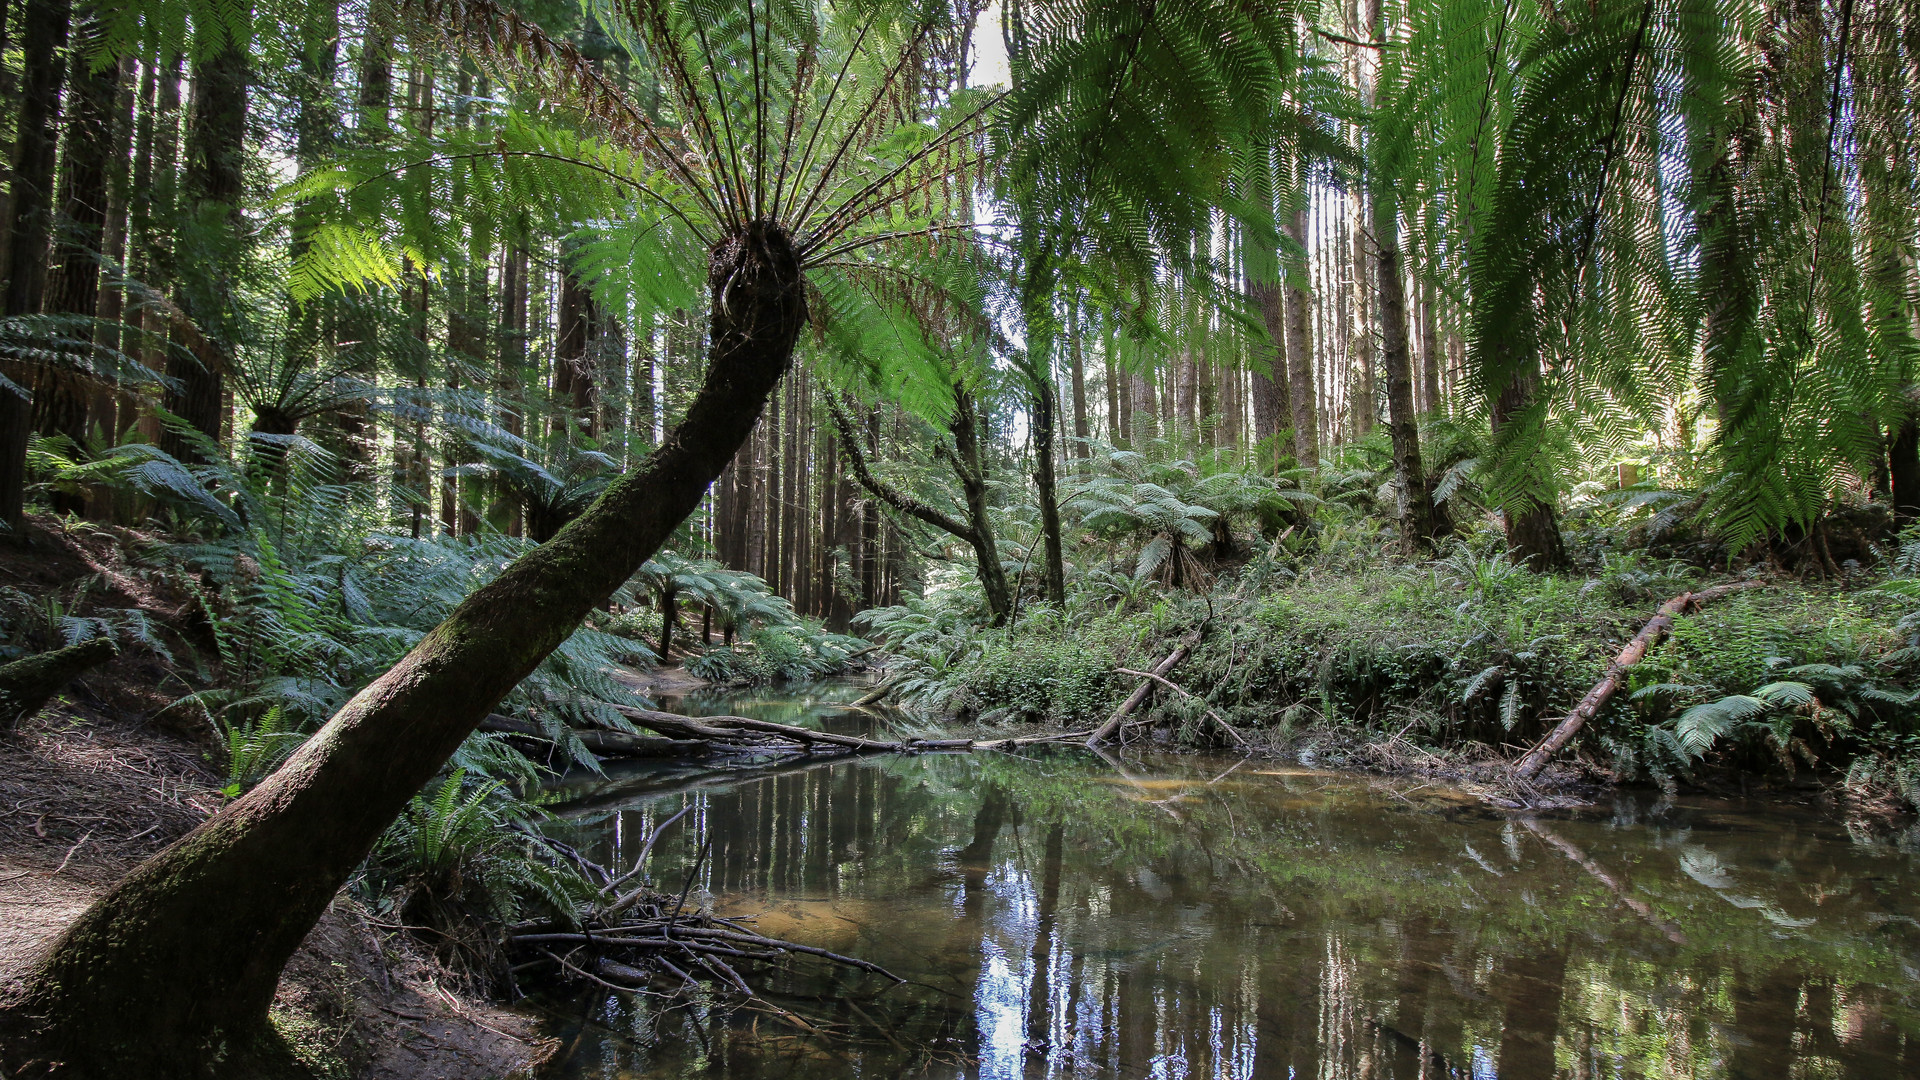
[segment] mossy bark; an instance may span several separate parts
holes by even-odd
[[[711,257],[712,328],[707,377],[683,421],[653,454],[613,484],[588,511],[467,600],[393,668],[352,699],[271,778],[132,872],[80,916],[33,972],[7,1023],[29,1037],[10,1039],[11,1065],[32,1058],[63,1061],[66,1075],[126,1078],[224,1076],[229,1055],[264,1038],[268,1008],[283,966],[385,828],[499,700],[660,547],[698,501],[747,435],[789,361],[806,312],[797,255],[783,229],[758,223],[720,246]]]
[[[113,642],[105,638],[95,638],[77,644],[33,655],[0,667],[0,735],[8,734],[19,722],[35,714],[69,682],[83,672],[112,658],[117,653]]]

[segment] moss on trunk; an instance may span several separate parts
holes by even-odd
[[[71,1075],[129,1078],[228,1075],[230,1056],[267,1038],[267,1012],[281,969],[345,881],[396,815],[497,703],[653,553],[692,509],[747,435],[789,361],[806,313],[802,277],[791,241],[779,226],[758,222],[716,249],[709,265],[713,315],[707,379],[682,422],[653,454],[611,486],[587,512],[475,593],[394,667],[351,700],[273,776],[183,838],[137,868],[79,917],[35,970],[7,1022],[31,1036],[10,1040],[11,1064],[59,1059]]]

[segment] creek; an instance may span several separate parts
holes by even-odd
[[[610,867],[625,868],[656,822],[693,807],[652,853],[657,885],[728,916],[756,916],[759,932],[876,961],[908,982],[813,965],[746,972],[765,1000],[743,1006],[718,997],[629,998],[596,991],[536,1002],[564,1048],[550,1076],[570,1078],[1083,1077],[1227,1078],[1894,1077],[1920,1074],[1920,832],[1852,831],[1831,817],[1789,806],[1624,791],[1595,809],[1529,817],[1495,810],[1445,787],[1230,757],[1142,754],[1104,758],[1075,748],[1028,754],[933,754],[792,762],[756,772],[634,762],[558,786],[554,832]],[[729,713],[793,723],[836,723],[830,705],[859,691],[831,684],[689,698],[666,705],[693,715]]]

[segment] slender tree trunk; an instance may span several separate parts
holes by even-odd
[[[146,285],[155,292],[170,289],[175,261],[172,225],[178,192],[177,166],[180,144],[181,85],[184,66],[184,54],[176,52],[156,58],[156,83],[147,122],[148,153],[139,158],[146,168],[136,171],[135,190],[145,193],[134,210],[132,221]],[[144,342],[141,352],[142,364],[153,370],[164,373],[168,363],[166,343],[169,337],[169,323],[164,313],[149,303],[143,307],[141,318]],[[157,444],[163,434],[157,413],[144,409],[137,422],[143,440]]]
[[[1112,445],[1122,447],[1127,446],[1127,425],[1130,414],[1130,405],[1122,389],[1120,371],[1116,368],[1114,353],[1115,335],[1109,319],[1104,329],[1102,356],[1107,426],[1106,439]]]
[[[108,153],[107,212],[103,245],[103,274],[110,268],[115,279],[128,275],[130,201],[133,190],[130,185],[138,64],[134,55],[128,54],[119,58],[118,90],[113,111],[111,143]],[[135,337],[124,331],[126,288],[115,280],[100,287],[96,313],[102,322],[96,337],[97,343],[125,354],[135,351]],[[104,439],[111,445],[134,419],[134,395],[103,383],[96,388],[91,411]],[[113,512],[112,492],[103,484],[90,496],[89,514],[98,520],[109,520]]]
[[[1051,378],[1035,381],[1036,391],[1033,418],[1033,432],[1036,467],[1034,477],[1040,511],[1044,546],[1044,584],[1046,598],[1053,603],[1064,603],[1064,570],[1061,520],[1058,507],[1055,453],[1054,445],[1057,408]]]
[[[67,0],[27,0],[24,8],[22,97],[12,164],[3,302],[0,313],[9,316],[37,313],[41,308],[46,250],[53,207],[54,162],[64,68],[60,54],[68,35],[70,12]],[[31,403],[17,394],[0,389],[0,520],[15,537],[23,535],[25,460],[31,420]],[[17,365],[8,365],[5,372],[18,386],[33,386],[33,377]]]
[[[1012,597],[990,519],[987,494],[987,472],[980,444],[980,423],[972,393],[955,384],[955,415],[950,426],[958,469],[983,584],[995,625],[1002,625],[1011,613]]]
[[[1074,434],[1076,441],[1068,456],[1073,457],[1085,457],[1088,453],[1087,441],[1091,436],[1085,381],[1085,374],[1079,300],[1076,295],[1069,308],[1068,337],[1072,400],[1074,413]]]
[[[553,434],[571,436],[575,431],[592,439],[598,434],[596,422],[598,389],[596,384],[593,352],[598,315],[591,295],[569,266],[562,268],[559,302],[559,328],[556,346],[554,386],[555,408],[550,422]]]
[[[1291,408],[1294,433],[1294,454],[1302,466],[1312,468],[1319,465],[1317,398],[1308,289],[1298,282],[1308,273],[1304,263],[1297,274],[1285,287],[1287,325],[1285,334],[1286,376],[1289,383],[1288,402]],[[1285,234],[1299,246],[1306,243],[1306,213],[1304,199],[1284,225]]]
[[[871,472],[867,459],[872,443],[864,450],[844,406],[830,398],[828,404],[848,465],[855,479],[878,501],[966,542],[975,553],[977,575],[982,585],[994,626],[1003,625],[1011,610],[1011,595],[987,511],[986,480],[978,439],[978,420],[971,395],[961,384],[954,385],[955,411],[949,427],[954,443],[950,451],[941,448],[962,486],[967,519],[963,521],[880,482]],[[861,566],[865,607],[879,604],[877,517],[869,504],[863,533]]]
[[[1421,452],[1415,406],[1413,374],[1408,344],[1407,307],[1399,244],[1398,203],[1394,193],[1383,189],[1394,181],[1378,177],[1372,198],[1378,310],[1382,332],[1381,363],[1386,375],[1390,435],[1396,480],[1401,494],[1401,529],[1403,542],[1410,552],[1431,551],[1434,541],[1451,530],[1432,501]]]
[[[1438,414],[1444,410],[1440,379],[1441,352],[1438,336],[1437,288],[1429,278],[1422,283],[1423,297],[1421,312],[1422,346],[1421,350],[1424,411]]]
[[[672,646],[673,630],[678,617],[678,591],[670,587],[662,591],[660,599],[661,623],[659,658],[662,663],[670,663],[670,651]]]
[[[282,968],[385,828],[493,707],[652,554],[695,507],[748,432],[789,361],[805,317],[804,285],[790,241],[777,227],[757,225],[717,248],[710,262],[712,341],[705,385],[667,442],[550,542],[526,554],[471,596],[394,667],[351,700],[273,776],[125,877],[76,920],[34,968],[6,1020],[32,1037],[8,1040],[9,1066],[36,1058],[62,1060],[75,1074],[137,1078],[235,1075],[239,1058],[266,1036],[267,1012]]]

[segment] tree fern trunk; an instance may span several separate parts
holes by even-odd
[[[778,227],[758,225],[720,245],[711,260],[712,321],[707,379],[684,419],[663,445],[550,542],[528,553],[468,599],[389,671],[350,701],[273,776],[120,881],[76,920],[28,976],[24,992],[8,1010],[10,1065],[35,1058],[63,1060],[75,1075],[139,1078],[237,1075],[247,1053],[267,1037],[267,1013],[281,969],[388,824],[496,704],[646,560],[695,507],[752,426],[789,361],[806,316],[803,285],[791,242]]]

